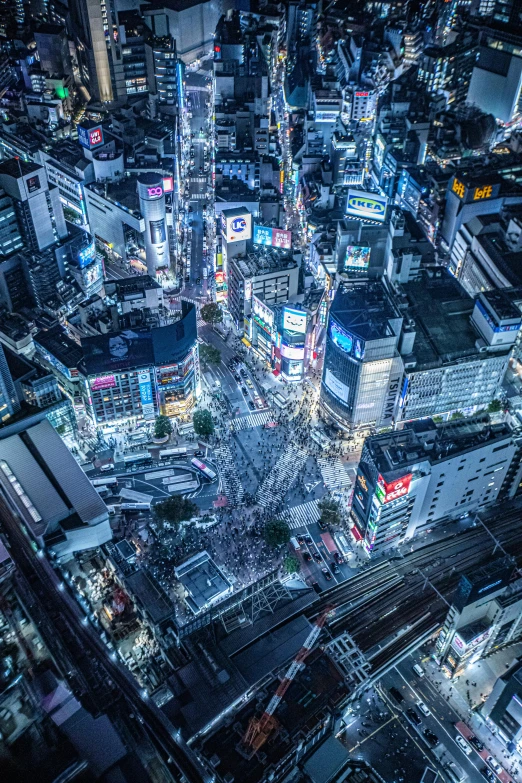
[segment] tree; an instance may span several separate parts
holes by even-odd
[[[198,506],[190,500],[178,495],[174,495],[153,506],[154,513],[158,519],[163,522],[167,522],[177,527],[182,521],[186,521],[197,515],[198,511]]]
[[[335,525],[339,525],[341,522],[341,512],[339,503],[331,498],[325,497],[317,504],[320,511],[320,521],[324,526]]]
[[[297,573],[300,569],[300,563],[298,559],[294,556],[290,555],[285,559],[284,563],[284,567],[287,573],[292,574]]]
[[[155,438],[163,438],[171,434],[173,429],[171,421],[169,417],[163,415],[159,415],[155,420],[154,433]]]
[[[221,352],[214,346],[203,343],[199,347],[199,354],[201,361],[205,364],[219,364],[221,360]]]
[[[267,522],[264,527],[263,535],[267,544],[272,547],[278,547],[289,542],[290,538],[290,529],[284,520],[278,519],[274,519]]]
[[[211,302],[205,305],[201,309],[200,314],[202,319],[207,323],[214,325],[223,321],[223,313],[219,304]]]
[[[500,400],[496,399],[493,399],[489,404],[487,409],[489,414],[490,413],[495,413],[500,412],[502,408],[502,404]]]
[[[455,411],[451,416],[451,420],[456,420],[465,418],[464,414],[463,413],[459,411]]]
[[[193,418],[193,426],[196,434],[207,437],[213,434],[214,430],[214,426],[211,414],[208,410],[199,410],[194,413]]]

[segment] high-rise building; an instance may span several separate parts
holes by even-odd
[[[23,244],[12,199],[0,190],[0,257],[4,257],[8,256],[22,248]]]
[[[16,392],[12,376],[9,369],[4,349],[0,343],[0,422],[5,423],[13,415],[20,410],[20,404]]]
[[[507,424],[491,424],[487,413],[471,418],[457,420],[437,425],[430,418],[408,423],[402,430],[371,436],[365,440],[357,475],[351,514],[353,522],[352,534],[369,555],[380,554],[427,531],[443,520],[457,519],[502,499],[514,496],[517,491],[522,471],[519,439]]]
[[[327,331],[320,402],[323,410],[341,429],[350,430],[388,426],[393,423],[394,412],[402,381],[404,368],[398,349],[403,320],[386,286],[381,282],[362,281],[342,284],[336,292],[330,311]]]
[[[26,247],[36,251],[43,250],[68,235],[58,188],[49,186],[45,169],[41,166],[34,163],[12,158],[0,163],[0,187],[12,198],[20,230]]]

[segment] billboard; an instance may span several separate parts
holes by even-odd
[[[96,254],[95,242],[96,241],[92,240],[87,247],[82,248],[77,255],[77,260],[79,268],[82,269],[91,264],[95,258]]]
[[[283,342],[280,349],[282,357],[287,358],[292,360],[301,361],[304,359],[305,351],[305,345],[289,345]]]
[[[346,214],[363,219],[369,219],[381,222],[384,222],[386,216],[387,198],[374,193],[359,190],[349,189],[347,199]]]
[[[379,473],[376,489],[376,494],[381,503],[385,504],[408,494],[412,478],[412,474],[410,473],[402,477],[391,482],[387,483]]]
[[[252,215],[247,209],[241,210],[223,210],[221,219],[222,233],[227,243],[242,241],[251,239],[252,235]]]
[[[274,324],[274,312],[263,302],[254,295],[252,295],[252,307],[254,316],[262,322],[263,326],[267,326],[272,331]]]
[[[26,186],[28,193],[34,193],[40,189],[40,180],[38,175],[34,175],[29,177],[25,180]]]
[[[156,220],[150,220],[149,226],[151,241],[151,245],[158,245],[163,243],[166,241],[166,237],[165,222],[164,218]]]
[[[305,334],[307,326],[307,315],[303,311],[295,310],[286,307],[284,308],[283,325],[283,329],[288,331]]]
[[[77,126],[78,134],[78,142],[85,148],[90,149],[103,143],[103,129],[101,125],[94,128],[89,129],[79,125]]]
[[[352,269],[360,271],[365,270],[368,268],[370,260],[370,254],[371,250],[369,247],[351,246],[347,246],[344,265],[344,269]]]
[[[163,192],[165,193],[169,193],[173,191],[174,190],[173,183],[173,179],[172,175],[167,177],[163,177]]]
[[[149,370],[139,372],[138,377],[139,388],[143,414],[145,419],[149,419],[154,418],[154,407],[152,389]]]
[[[82,339],[82,346],[86,370],[88,375],[98,375],[113,372],[120,372],[135,368],[154,365],[154,353],[151,333],[147,330],[128,330]]]
[[[348,401],[349,387],[343,383],[328,369],[326,369],[324,380],[326,387],[337,397],[347,404]]]
[[[90,387],[92,391],[101,390],[112,388],[116,387],[116,381],[114,375],[110,375],[102,377],[94,378],[90,380]]]
[[[287,230],[276,228],[272,228],[265,226],[261,226],[256,224],[253,228],[253,242],[258,245],[278,248],[283,249],[290,249],[292,242],[292,232]]]

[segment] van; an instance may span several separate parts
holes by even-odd
[[[299,551],[300,550],[300,546],[298,541],[296,537],[291,537],[290,542],[292,545],[295,551]]]
[[[100,468],[100,472],[109,472],[114,470],[114,464],[110,463],[111,464],[106,464],[101,466]]]
[[[419,664],[415,664],[412,668],[415,673],[419,678],[423,678],[425,676],[423,670]]]

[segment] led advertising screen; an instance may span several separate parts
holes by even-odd
[[[263,302],[254,295],[252,295],[252,306],[254,315],[267,326],[272,329],[274,325],[274,312]]]
[[[93,262],[96,256],[96,251],[94,239],[88,246],[83,248],[78,252],[77,256],[77,260],[79,268],[82,269],[84,268]]]
[[[229,243],[252,239],[252,215],[247,209],[235,209],[233,210],[223,210],[222,215],[222,232],[226,242]]]
[[[329,332],[330,336],[335,345],[344,352],[353,356],[358,360],[363,360],[365,351],[364,342],[354,336],[345,330],[338,324],[334,321],[330,319]]]
[[[374,193],[359,190],[349,189],[347,199],[346,214],[363,219],[370,219],[375,221],[384,222],[386,216],[387,198]]]
[[[29,177],[25,180],[28,193],[33,193],[40,189],[40,180],[37,174]]]
[[[362,271],[366,270],[368,268],[370,261],[370,247],[348,246],[346,250],[346,253],[344,265],[344,269]]]
[[[79,125],[77,126],[78,132],[78,139],[80,144],[87,149],[103,144],[103,130],[101,125],[94,128],[89,129]]]
[[[284,307],[283,325],[283,329],[289,331],[304,334],[306,333],[307,323],[307,314],[301,311],[291,309]]]
[[[292,242],[292,232],[287,230],[276,228],[271,228],[266,226],[254,225],[253,230],[253,242],[258,245],[278,248],[283,249],[290,249]]]
[[[147,370],[139,373],[138,378],[139,388],[143,414],[146,419],[154,418],[154,409],[152,389],[150,378],[150,372]]]
[[[157,220],[151,220],[149,225],[150,231],[151,241],[152,245],[156,245],[164,243],[166,240],[165,222],[164,218]]]
[[[81,341],[86,369],[88,375],[97,375],[107,372],[118,372],[154,364],[154,353],[151,333],[147,330],[128,330],[93,337],[85,338]]]
[[[281,345],[281,356],[292,360],[301,361],[304,359],[305,351],[305,345],[289,345],[284,342]]]
[[[114,375],[110,375],[96,378],[90,380],[90,387],[92,391],[101,390],[112,388],[116,387],[116,381]]]
[[[348,401],[349,387],[343,383],[328,369],[326,369],[324,380],[326,387],[337,397],[347,404]]]
[[[171,176],[167,177],[163,177],[163,192],[165,193],[169,193],[173,191],[173,178],[174,177]]]
[[[272,229],[269,227],[257,225],[254,225],[253,232],[253,240],[254,244],[271,247],[272,245]]]
[[[382,504],[385,504],[408,494],[412,477],[411,473],[389,483],[385,481],[379,473],[376,489],[376,494]]]

